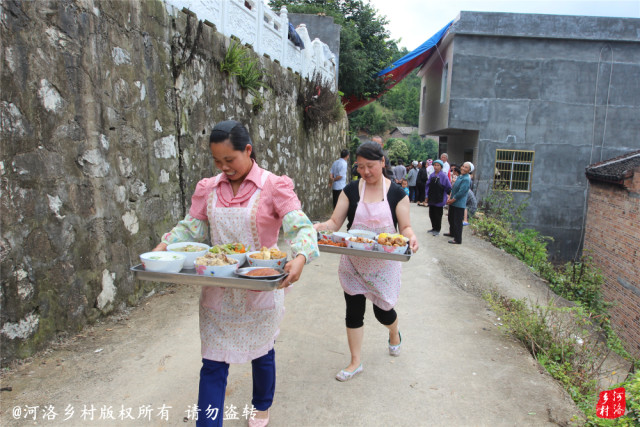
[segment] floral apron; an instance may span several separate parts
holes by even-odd
[[[397,301],[401,283],[402,268],[400,262],[370,258],[342,255],[338,271],[341,284],[345,292],[350,295],[363,294],[377,306],[385,310],[389,310],[394,307]],[[366,182],[362,180],[363,184],[358,205],[354,217],[353,223],[351,228],[372,231],[378,233],[396,233],[390,207],[387,201],[387,193],[384,180],[382,185],[383,191],[383,202],[363,203]]]
[[[200,304],[200,329],[202,358],[230,363],[244,363],[262,356],[272,349],[279,330],[279,325],[284,313],[284,290],[267,291],[263,292],[210,286],[202,289]],[[217,188],[212,192],[207,203],[207,211],[212,245],[240,242],[256,251],[261,248],[257,228],[256,216],[261,189],[257,188],[246,207],[216,207],[217,199]],[[270,172],[264,171],[261,178],[263,187]]]

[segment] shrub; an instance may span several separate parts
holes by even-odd
[[[332,122],[337,121],[344,110],[340,101],[339,95],[330,88],[328,84],[319,73],[315,72],[310,80],[304,82],[299,94],[298,103],[304,109],[304,121],[306,129],[311,129],[320,124],[326,125]]]

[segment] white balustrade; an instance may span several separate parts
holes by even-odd
[[[250,44],[255,52],[261,55],[266,54],[273,60],[278,60],[283,67],[290,68],[307,78],[311,78],[315,72],[319,73],[327,84],[334,90],[336,89],[336,78],[335,57],[327,45],[317,38],[311,41],[304,23],[295,28],[303,41],[305,48],[301,49],[288,39],[288,13],[286,7],[282,7],[279,14],[270,9],[262,0],[164,0],[168,12],[174,16],[184,7],[196,14],[199,20],[206,20],[214,24],[217,30],[228,37],[235,36],[244,44]]]

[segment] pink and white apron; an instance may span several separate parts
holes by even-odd
[[[200,302],[200,320],[201,350],[203,358],[230,363],[244,363],[262,356],[272,349],[279,330],[279,325],[284,313],[284,290],[259,292],[247,290],[216,287],[203,287]],[[259,250],[261,246],[257,230],[256,216],[261,189],[257,188],[246,207],[216,207],[217,199],[217,188],[212,192],[207,203],[207,209],[212,245],[240,242],[254,250]],[[261,177],[263,187],[270,172],[264,171]]]
[[[338,272],[341,285],[346,293],[350,295],[363,294],[377,306],[385,310],[389,310],[394,307],[397,301],[401,284],[401,276],[402,268],[400,262],[370,258],[342,255]],[[383,202],[364,203],[364,194],[367,183],[362,179],[362,188],[360,194],[360,201],[357,207],[352,225],[352,229],[361,229],[381,233],[396,233],[391,210],[387,200],[387,192],[383,178]]]

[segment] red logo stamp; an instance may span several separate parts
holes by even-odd
[[[600,392],[599,399],[596,408],[596,415],[600,418],[605,418],[610,419],[617,418],[624,415],[626,410],[626,404],[625,389],[621,387],[616,389],[604,391]]]

